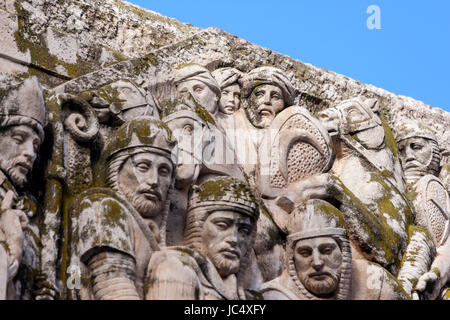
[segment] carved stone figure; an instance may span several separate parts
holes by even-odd
[[[187,98],[189,94],[194,98],[197,103],[202,106],[214,119],[219,111],[219,103],[221,96],[221,89],[217,82],[212,76],[209,70],[197,64],[189,64],[178,69],[175,73],[173,82],[176,87],[178,92],[184,96],[188,100]]]
[[[75,248],[71,263],[73,265],[80,263],[88,279],[79,291],[75,290],[74,295],[82,299],[144,299],[144,283],[147,267],[153,252],[157,251],[165,242],[165,225],[169,209],[168,194],[174,182],[177,155],[175,141],[169,128],[162,122],[152,118],[142,117],[124,124],[117,131],[105,150],[106,180],[109,189],[92,189],[85,191],[73,205],[72,212],[75,227],[72,235]]]
[[[271,123],[277,114],[286,107],[293,105],[295,96],[295,89],[284,73],[279,69],[272,67],[261,67],[252,70],[243,77],[243,86],[242,90],[243,94],[245,111],[248,119],[255,128],[267,128]]]
[[[292,214],[289,225],[289,234],[287,238],[286,260],[287,265],[281,276],[264,284],[261,290],[265,299],[272,300],[300,300],[323,299],[335,299],[344,300],[350,298],[351,280],[351,250],[344,219],[341,213],[331,205],[321,200],[311,200],[301,206]]]
[[[0,299],[31,299],[35,297],[33,272],[38,273],[39,245],[39,232],[36,217],[36,203],[33,197],[26,191],[29,178],[41,144],[44,138],[45,112],[45,105],[41,86],[35,77],[31,77],[0,95],[0,199],[1,203],[0,218],[0,276]]]
[[[414,225],[413,213],[405,194],[405,187],[396,144],[391,131],[384,120],[378,114],[378,100],[357,98],[344,101],[335,107],[323,111],[319,115],[325,126],[334,138],[336,157],[331,172],[334,177],[330,193],[341,204],[337,207],[344,215],[348,226],[352,242],[354,259],[362,263],[366,261],[377,263],[398,279],[407,293],[412,294],[414,283],[427,270],[434,256],[434,246],[427,232],[422,228]]]
[[[246,270],[253,245],[259,211],[252,192],[244,182],[228,177],[218,177],[206,181],[199,186],[194,186],[189,201],[185,234],[185,246],[179,247],[172,247],[154,254],[150,261],[147,298],[153,299],[220,300],[224,299],[235,300],[247,298],[242,278]]]
[[[439,176],[440,168],[440,159],[441,161],[439,146],[434,133],[429,129],[422,125],[420,125],[413,121],[409,120],[398,124],[399,126],[397,130],[399,133],[396,138],[398,144],[398,148],[400,153],[400,157],[405,176],[408,183],[414,183],[424,176],[428,174]]]
[[[423,293],[423,297],[429,299],[436,299],[441,291],[445,291],[442,296],[446,297],[447,288],[444,288],[450,277],[450,242],[448,238],[450,230],[450,201],[448,193],[439,177],[440,167],[440,153],[436,137],[430,129],[411,120],[399,124],[397,138],[400,155],[408,184],[409,190],[408,195],[414,207],[416,216],[416,223],[424,227],[430,232],[437,249],[437,255],[429,272],[421,277],[416,289]],[[427,285],[432,285],[432,290],[427,290]]]
[[[241,91],[241,86],[240,81],[243,75],[240,71],[234,68],[220,68],[211,73],[214,78],[215,78],[219,85],[221,90],[221,97],[219,107],[220,112],[225,113],[223,114],[231,115],[236,112],[240,107]]]
[[[159,117],[153,98],[150,94],[146,93],[144,89],[137,85],[135,81],[126,79],[122,79],[111,83],[96,90],[83,92],[79,96],[90,103],[94,109],[100,123],[105,124],[122,124],[125,122],[130,121],[141,116]]]

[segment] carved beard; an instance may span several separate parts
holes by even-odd
[[[229,275],[238,273],[238,272],[240,268],[240,260],[231,260],[224,257],[223,256],[219,251],[211,256],[208,257],[216,268],[221,277],[224,278],[228,277]]]
[[[21,164],[29,165],[29,161],[21,157],[17,157],[19,158],[15,158],[10,161],[6,165],[2,166],[2,168],[6,168],[6,172],[9,177],[15,186],[22,187],[27,181],[27,175],[29,171],[28,169],[26,172],[27,173],[23,173],[24,168],[18,165],[22,165]]]
[[[154,217],[159,215],[162,213],[163,205],[163,201],[158,200],[158,201],[148,199],[141,193],[150,189],[147,185],[141,185],[133,192],[127,188],[123,188],[123,192],[126,198],[130,201],[132,205],[138,212],[142,217]]]
[[[266,116],[262,116],[258,111],[259,107],[255,104],[250,101],[249,100],[247,108],[245,108],[246,114],[248,119],[252,124],[254,127],[262,129],[269,127],[274,118],[274,117],[273,113],[270,117]]]
[[[315,280],[307,274],[305,275],[299,274],[299,277],[306,289],[315,295],[320,296],[328,296],[337,290],[340,279],[340,276],[331,270],[326,272],[328,275],[324,280],[318,281]]]

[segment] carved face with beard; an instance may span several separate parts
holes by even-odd
[[[0,169],[10,178],[14,185],[21,187],[27,182],[27,176],[31,170],[36,159],[38,150],[41,143],[39,136],[31,127],[24,125],[18,125],[3,129],[0,133],[0,148],[1,152],[0,159]]]
[[[155,219],[162,214],[168,191],[171,185],[172,179],[172,173],[173,169],[170,160],[163,156],[149,152],[142,152],[129,157],[123,165],[118,175],[119,189],[131,203],[135,209],[139,212],[142,217]]]
[[[204,224],[202,234],[202,240],[203,246],[202,253],[209,258],[216,268],[221,277],[225,279],[232,274],[238,273],[240,269],[242,260],[249,254],[249,250],[252,248],[254,235],[254,223],[251,218],[238,212],[230,211],[215,211],[209,215]]]
[[[319,237],[299,240],[295,245],[294,256],[295,265],[299,279],[306,289],[315,295],[321,297],[328,297],[332,295],[337,291],[340,279],[342,260],[342,254],[337,242],[332,237]]]
[[[246,109],[247,116],[250,122],[257,128],[265,128],[269,127],[276,115],[285,108],[285,103],[282,91],[278,86],[268,84],[264,84],[254,88],[248,100],[248,106]]]

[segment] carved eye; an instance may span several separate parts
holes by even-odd
[[[18,144],[20,144],[24,142],[24,140],[23,136],[19,134],[14,134],[16,135],[12,135],[14,136],[12,137],[14,141]]]
[[[325,247],[321,249],[321,253],[325,255],[329,255],[333,252],[333,248],[328,246],[326,247]]]
[[[251,232],[251,228],[247,226],[244,226],[239,228],[239,232],[244,235],[249,235]]]
[[[136,164],[136,169],[137,167],[138,171],[142,172],[146,172],[148,171],[150,167],[147,163],[143,162],[141,162]]]
[[[193,90],[195,91],[193,92],[200,93],[203,91],[203,88],[199,86],[195,86]]]
[[[277,93],[273,93],[271,96],[271,98],[279,100],[280,98],[281,100],[281,96]]]
[[[256,91],[255,94],[255,96],[260,97],[264,95],[264,92],[262,91]]]
[[[189,134],[193,132],[193,126],[191,124],[187,124],[183,127],[183,131]]]
[[[308,248],[299,248],[297,251],[297,253],[303,257],[307,257],[311,256],[312,252],[312,250]]]
[[[222,221],[219,221],[215,223],[215,224],[219,230],[226,230],[228,228],[228,224],[226,222]]]
[[[159,168],[159,173],[160,175],[165,177],[169,176],[170,172],[170,170],[165,166]]]
[[[412,143],[411,146],[412,149],[415,150],[421,150],[423,147],[423,145],[418,143]]]

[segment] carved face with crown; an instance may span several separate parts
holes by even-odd
[[[45,121],[45,106],[41,87],[36,78],[33,77],[26,80],[15,88],[11,89],[3,98],[0,102],[0,168],[10,179],[15,186],[20,187],[24,185],[37,157],[39,148],[43,140],[44,134],[43,129]]]
[[[250,251],[253,246],[259,212],[253,196],[247,185],[238,180],[226,176],[208,180],[199,186],[194,186],[191,192],[189,203],[185,236],[187,246],[200,252],[213,263],[221,277],[225,279],[232,274],[236,274],[245,267]]]
[[[110,187],[125,196],[142,217],[154,219],[158,218],[163,211],[169,191],[173,183],[176,163],[176,145],[170,130],[163,122],[144,117],[125,124],[119,128],[114,138],[107,147],[107,181]]]

